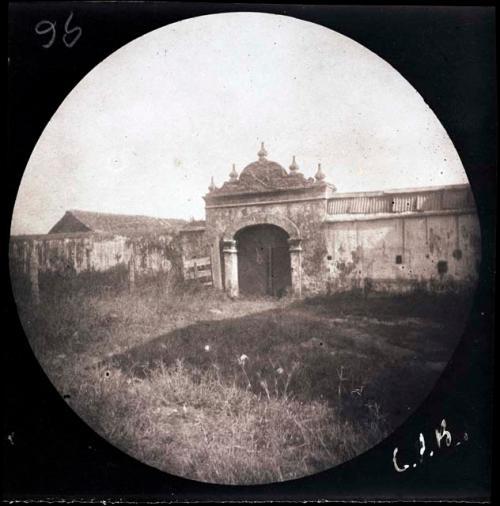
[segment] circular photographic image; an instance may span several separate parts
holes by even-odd
[[[109,56],[81,80],[56,111],[32,152],[19,189],[12,220],[9,256],[12,286],[20,319],[35,356],[64,400],[94,430],[119,449],[146,464],[184,478],[218,484],[261,484],[296,479],[335,467],[369,450],[401,425],[431,391],[461,338],[471,305],[480,263],[480,230],[473,197],[463,165],[443,126],[415,89],[388,63],[355,41],[322,26],[283,15],[239,12],[202,16],[171,24],[137,38]]]

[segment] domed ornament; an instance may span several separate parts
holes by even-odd
[[[291,165],[290,165],[289,169],[292,174],[294,174],[298,172],[299,168],[298,164],[296,162],[295,156],[294,154],[292,161]]]
[[[273,181],[280,180],[288,175],[287,171],[279,164],[266,158],[268,153],[264,146],[263,142],[258,153],[258,160],[247,165],[242,171],[239,179],[241,182],[262,187],[267,187],[272,184]]]
[[[261,145],[261,147],[257,154],[258,154],[259,161],[260,160],[264,160],[268,155],[268,153],[266,149],[265,150],[264,142],[262,142]]]
[[[210,192],[214,191],[216,188],[214,181],[214,179],[212,175],[210,184],[208,188]]]
[[[230,181],[236,181],[238,178],[238,174],[235,168],[235,164],[233,164],[232,167],[232,169],[229,175],[230,179]]]
[[[322,181],[324,180],[326,176],[322,170],[321,165],[319,162],[317,171],[315,175],[315,179],[318,181]]]

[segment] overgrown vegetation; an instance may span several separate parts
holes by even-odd
[[[17,294],[20,317],[36,354],[54,384],[80,416],[111,442],[142,461],[171,473],[203,481],[246,484],[291,479],[322,470],[349,459],[377,443],[420,403],[445,365],[461,333],[468,311],[468,297],[420,294],[395,297],[335,295],[294,302],[286,299],[229,299],[222,293],[195,284],[183,285],[158,276],[153,283],[138,285],[135,293],[129,293],[124,283],[113,290],[58,290],[43,294],[40,305],[34,308],[22,294]]]

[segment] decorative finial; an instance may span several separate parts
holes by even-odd
[[[299,169],[299,167],[297,163],[296,162],[295,156],[294,154],[292,162],[289,168],[291,172],[292,173],[296,173]]]
[[[264,142],[261,143],[261,148],[258,153],[259,160],[263,160],[267,157],[268,153],[265,148],[264,146]]]
[[[214,181],[214,179],[212,175],[210,184],[208,188],[210,192],[214,191],[216,188]]]
[[[324,180],[326,176],[325,175],[322,170],[321,165],[319,162],[317,171],[315,175],[315,179],[318,181],[320,181]]]
[[[238,174],[235,168],[235,164],[233,164],[232,167],[232,169],[229,175],[231,181],[235,182],[238,178]]]

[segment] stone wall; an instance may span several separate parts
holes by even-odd
[[[118,235],[110,234],[82,233],[13,237],[10,243],[10,264],[13,277],[25,277],[32,286],[37,283],[38,273],[77,276],[84,274],[90,284],[99,274],[119,270],[131,282],[163,273],[183,271],[183,261],[211,256],[214,286],[224,288],[224,262],[221,248],[224,241],[233,241],[231,247],[237,248],[234,238],[238,230],[252,225],[273,224],[285,230],[289,237],[293,284],[300,285],[302,296],[357,288],[400,292],[410,289],[444,290],[474,285],[477,279],[481,255],[481,240],[479,222],[474,210],[409,213],[390,216],[329,215],[326,211],[327,198],[314,197],[306,199],[283,199],[279,202],[247,202],[241,205],[207,205],[205,226],[175,233]]]
[[[137,235],[129,237],[111,234],[79,233],[57,234],[31,236],[13,237],[10,242],[9,253],[11,268],[14,272],[28,273],[32,254],[35,254],[38,268],[40,272],[59,272],[71,270],[77,274],[86,271],[105,271],[118,265],[129,265],[131,260],[138,275],[156,272],[170,269],[175,256],[175,248],[174,235],[167,234],[157,235]]]
[[[478,218],[474,212],[457,212],[449,214],[438,214],[426,216],[402,216],[389,219],[380,219],[325,222],[323,234],[326,242],[327,254],[323,259],[325,285],[327,290],[334,291],[356,288],[371,288],[375,290],[401,291],[418,287],[433,290],[444,290],[474,285],[477,279],[481,255],[481,239]]]
[[[204,228],[199,228],[201,229],[181,231],[179,234],[179,245],[182,252],[183,258],[187,260],[197,258],[210,256],[211,249],[210,248],[210,244],[207,242]]]
[[[473,196],[469,185],[452,185],[440,187],[405,189],[381,192],[336,193],[332,185],[319,181],[295,188],[282,187],[278,189],[238,192],[238,183],[234,181],[206,195],[206,240],[210,244],[216,286],[223,288],[228,279],[225,273],[225,264],[236,261],[238,244],[234,241],[237,230],[253,225],[273,224],[284,229],[289,234],[293,292],[307,295],[356,288],[402,291],[418,287],[433,290],[441,290],[474,285],[478,274],[481,253],[480,232]],[[227,246],[228,258],[221,262],[221,241]]]
[[[203,239],[203,233],[191,233],[184,236],[177,233],[168,233],[130,234],[126,236],[108,233],[80,232],[82,233],[54,234],[12,237],[9,246],[9,256],[11,276],[13,285],[38,290],[38,283],[48,286],[72,280],[79,280],[80,284],[93,285],[106,284],[116,288],[116,284],[127,283],[132,284],[156,277],[160,274],[182,277],[182,258],[189,257],[199,251],[206,251],[206,245]]]
[[[301,239],[302,255],[301,273],[302,293],[306,295],[357,288],[391,291],[403,291],[416,288],[431,290],[445,290],[474,285],[477,278],[481,254],[479,221],[474,210],[463,210],[423,213],[410,213],[380,218],[376,216],[350,217],[341,221],[325,213],[326,201],[322,199],[315,200],[245,206],[214,207],[207,210],[207,241],[212,242],[213,263],[220,260],[220,241],[237,231],[238,227],[254,224],[273,223],[287,230],[287,219],[296,226]],[[224,267],[222,263],[218,287],[223,287]]]

